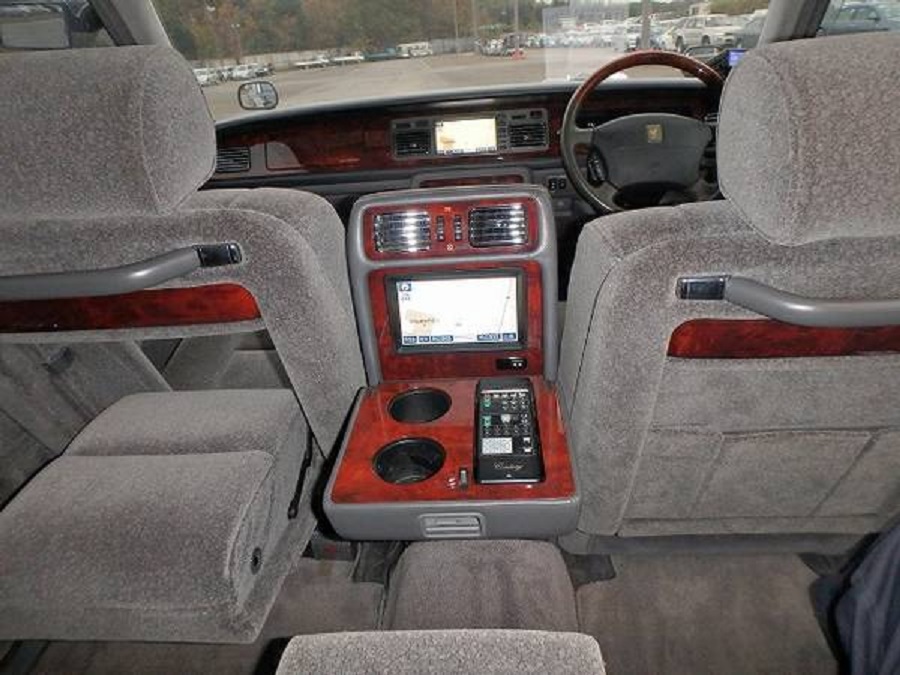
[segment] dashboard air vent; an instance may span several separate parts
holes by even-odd
[[[431,153],[431,136],[432,134],[430,130],[415,129],[406,131],[396,130],[394,138],[394,152],[396,157],[405,157],[426,156]]]
[[[548,131],[546,122],[531,122],[533,123],[515,124],[510,125],[508,133],[509,135],[509,145],[513,148],[536,147],[546,147],[548,144]]]
[[[237,146],[217,149],[216,158],[216,173],[237,173],[249,171],[250,167],[250,148],[245,146]]]
[[[521,203],[489,207],[478,207],[470,210],[468,227],[469,235],[469,243],[474,247],[486,247],[516,245],[528,243],[528,227],[525,210]]]
[[[377,251],[386,253],[409,252],[428,250],[431,244],[431,230],[428,212],[411,211],[377,214],[374,220],[374,232],[375,246]]]

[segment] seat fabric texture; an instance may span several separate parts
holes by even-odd
[[[723,98],[718,150],[725,201],[635,211],[598,219],[587,225],[580,238],[570,285],[560,364],[559,384],[582,493],[582,511],[575,539],[586,536],[731,535],[856,535],[878,530],[900,510],[900,409],[895,406],[900,358],[894,353],[818,358],[731,359],[679,359],[665,355],[674,328],[691,319],[758,319],[762,317],[724,302],[678,300],[675,291],[679,277],[736,274],[805,296],[841,299],[900,298],[900,228],[895,181],[885,181],[884,168],[900,164],[900,139],[883,137],[885,117],[900,104],[898,89],[884,81],[900,54],[900,35],[798,41],[763,47],[748,54],[730,78]],[[888,109],[871,103],[870,95],[891,100]]]
[[[341,673],[345,675],[419,675],[440,674],[543,675],[547,673],[562,675],[603,675],[605,671],[599,647],[593,638],[583,634],[516,630],[448,630],[444,631],[399,631],[327,634],[296,637],[288,645],[278,666],[277,675]]]
[[[17,162],[0,176],[0,191],[6,198],[0,220],[4,248],[0,276],[89,271],[122,266],[199,244],[238,243],[243,256],[238,264],[204,268],[161,286],[169,288],[228,283],[243,286],[256,300],[261,317],[247,321],[191,325],[2,334],[0,353],[0,390],[0,441],[13,440],[11,473],[0,480],[6,505],[0,513],[0,605],[0,636],[39,639],[116,639],[231,642],[253,640],[292,561],[304,549],[315,523],[309,496],[323,461],[315,452],[296,520],[286,520],[305,448],[318,445],[327,453],[336,443],[355,394],[365,381],[346,271],[343,225],[328,201],[300,191],[269,189],[198,193],[215,167],[216,130],[189,64],[171,48],[156,45],[5,55],[0,88],[18,95],[0,98],[0,147]],[[171,386],[136,343],[252,332],[267,330],[283,369],[270,366],[264,383],[291,387],[279,392],[170,393],[170,389],[208,388],[220,375],[213,370],[180,366]],[[31,475],[71,442],[71,447],[32,479]],[[159,396],[124,398],[140,392],[164,392]]]
[[[21,638],[243,642],[254,640],[302,541],[314,523],[308,511],[294,521],[287,516],[308,441],[305,421],[291,391],[274,390],[143,394],[126,397],[99,416],[75,439],[66,453],[41,472],[0,512],[0,579],[0,640]]]

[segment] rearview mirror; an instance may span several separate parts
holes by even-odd
[[[275,87],[271,82],[265,81],[243,83],[238,90],[238,100],[241,107],[246,110],[268,110],[273,109],[278,105],[279,99],[277,91]]]

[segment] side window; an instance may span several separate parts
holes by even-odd
[[[874,8],[868,7],[866,8],[858,8],[855,12],[854,17],[854,21],[878,21],[879,17],[878,12]]]
[[[855,13],[854,8],[842,7],[835,17],[835,23],[844,23],[852,21]]]
[[[852,34],[859,33],[885,31],[900,31],[900,3],[890,3],[884,2],[865,4],[857,0],[830,0],[829,6],[819,28],[818,35],[823,36]]]

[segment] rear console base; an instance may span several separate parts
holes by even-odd
[[[512,537],[529,538],[550,537],[574,530],[579,502],[556,390],[541,377],[531,377],[545,476],[537,483],[480,484],[476,482],[474,462],[477,379],[389,382],[362,390],[354,408],[348,433],[325,494],[325,511],[337,531],[346,538],[368,540],[410,540],[440,538]]]

